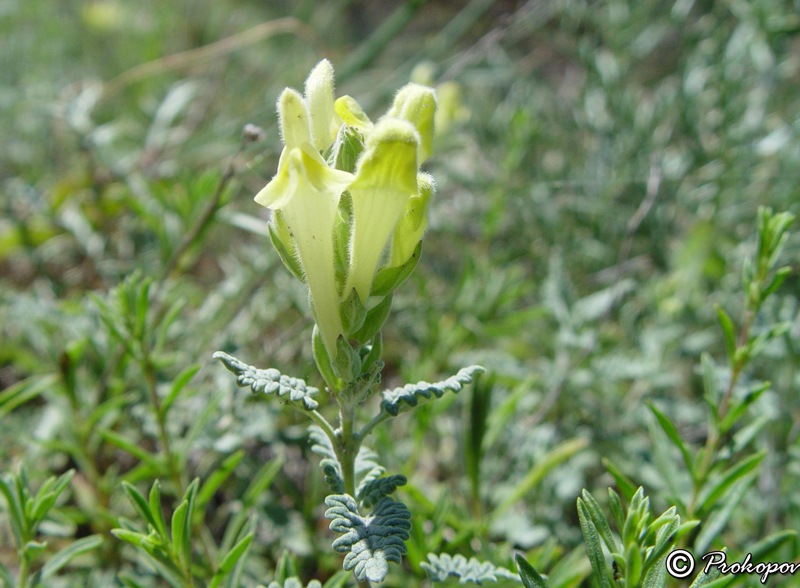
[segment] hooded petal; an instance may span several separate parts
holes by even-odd
[[[418,195],[414,196],[408,200],[403,217],[399,221],[395,229],[392,244],[389,265],[391,267],[398,267],[407,262],[421,240],[427,226],[429,202],[435,192],[435,185],[432,176],[423,172],[417,176],[418,188]]]
[[[412,124],[403,120],[384,117],[375,126],[367,141],[366,150],[359,161],[355,180],[349,189],[353,200],[354,220],[350,272],[344,294],[354,287],[364,304],[367,300],[378,263],[389,239],[404,211],[409,198],[417,194],[417,153],[419,137]]]
[[[388,111],[387,116],[405,119],[414,125],[420,135],[420,147],[419,160],[420,164],[432,154],[432,144],[434,132],[434,121],[437,105],[435,92],[432,88],[411,82],[399,90],[395,98],[392,108]]]
[[[317,323],[320,329],[324,343],[331,357],[336,356],[336,340],[343,331],[339,310],[339,298],[336,286],[333,241],[333,231],[340,196],[354,178],[352,174],[329,168],[314,149],[307,143],[301,148],[286,148],[282,155],[278,173],[273,179],[256,197],[256,202],[274,210],[279,210],[295,242],[298,255],[309,289]]]
[[[305,102],[302,96],[296,91],[287,87],[282,93],[278,101],[278,115],[282,139],[287,148],[299,147],[304,144],[311,141],[309,118]]]
[[[335,139],[338,127],[335,120],[336,116],[334,108],[334,70],[329,60],[322,60],[314,68],[307,79],[305,85],[305,101],[309,112],[312,143],[317,150],[325,152]]]
[[[334,104],[335,110],[337,114],[345,124],[354,127],[364,134],[368,134],[374,126],[369,118],[355,99],[346,95],[337,99]]]

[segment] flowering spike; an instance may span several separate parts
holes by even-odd
[[[335,121],[336,115],[334,108],[334,70],[329,60],[322,60],[314,68],[307,79],[305,85],[305,101],[309,112],[312,143],[317,150],[324,152],[334,142],[338,126]]]
[[[354,209],[354,221],[351,266],[345,293],[354,287],[362,301],[366,303],[378,262],[397,223],[404,211],[408,200],[417,194],[417,153],[419,137],[412,124],[404,120],[384,117],[375,126],[367,141],[366,150],[359,161],[355,180],[350,188]]]
[[[393,106],[386,116],[402,118],[412,123],[416,128],[420,137],[419,164],[432,155],[432,144],[434,132],[434,121],[437,105],[435,93],[432,88],[414,83],[410,83],[403,87],[396,95]]]

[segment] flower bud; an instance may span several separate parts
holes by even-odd
[[[334,72],[331,63],[327,60],[322,60],[314,68],[307,79],[305,85],[305,102],[307,106],[310,119],[310,132],[313,146],[319,151],[325,152],[335,139],[338,127],[335,120],[336,114],[334,108]]]
[[[305,143],[311,142],[310,128],[307,108],[302,96],[296,91],[287,87],[282,93],[278,101],[278,110],[280,130],[283,141],[287,148],[301,147]]]
[[[403,119],[412,123],[418,131],[420,137],[419,154],[419,163],[425,161],[432,153],[432,146],[434,131],[434,121],[437,105],[435,93],[432,88],[418,84],[410,83],[403,87],[396,95],[393,106],[386,115]]]

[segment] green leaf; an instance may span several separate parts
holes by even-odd
[[[625,558],[626,570],[626,585],[631,586],[637,586],[641,576],[643,563],[642,560],[642,556],[639,545],[635,543],[632,543],[628,545]]]
[[[697,513],[701,513],[709,511],[723,495],[735,482],[744,477],[757,468],[767,453],[763,451],[746,458],[732,466],[722,473],[717,480],[704,486],[698,497]]]
[[[403,555],[408,552],[404,543],[409,537],[411,513],[404,504],[387,497],[381,499],[366,519],[359,514],[355,499],[347,494],[327,496],[324,503],[329,507],[325,514],[326,518],[331,519],[330,529],[341,535],[333,543],[333,550],[346,554],[343,565],[345,570],[353,570],[357,578],[362,581],[366,579],[373,582],[382,582],[388,573],[388,562],[400,563]]]
[[[515,559],[520,578],[525,588],[548,588],[547,582],[523,556],[517,553]]]
[[[180,562],[182,569],[188,569],[190,562],[184,549],[186,538],[186,531],[188,518],[189,502],[185,497],[173,513],[171,521],[171,529],[173,550],[176,560]]]
[[[353,348],[343,335],[339,335],[336,341],[336,346],[337,352],[334,360],[331,364],[334,374],[345,382],[350,383],[357,379],[361,372],[362,367],[361,362],[361,358],[357,351]]]
[[[616,482],[617,486],[625,500],[631,501],[637,489],[637,487],[615,464],[606,458],[602,458],[601,461],[603,465],[614,478]]]
[[[383,326],[390,312],[393,298],[393,294],[389,294],[379,303],[368,311],[361,328],[356,332],[350,333],[349,337],[363,344],[373,339]]]
[[[59,551],[51,557],[47,561],[42,568],[41,573],[41,579],[44,580],[51,577],[76,557],[81,554],[86,553],[95,549],[101,545],[103,541],[102,535],[96,534],[79,539]]]
[[[188,383],[194,377],[202,365],[198,363],[190,366],[180,372],[173,382],[169,393],[164,400],[161,406],[162,413],[166,415],[174,402]]]
[[[455,375],[443,381],[432,384],[425,382],[420,382],[416,384],[408,384],[403,387],[383,392],[383,399],[381,403],[381,409],[392,416],[396,416],[417,406],[420,400],[429,400],[434,396],[440,399],[447,390],[457,393],[467,384],[473,381],[476,374],[486,371],[480,366],[474,365],[462,369]]]
[[[476,378],[472,391],[469,407],[469,419],[465,434],[465,465],[472,489],[473,498],[477,500],[480,496],[481,466],[484,438],[487,430],[489,415],[491,411],[491,399],[494,386],[494,377],[480,379]]]
[[[382,267],[376,274],[371,287],[370,296],[375,296],[384,297],[396,290],[413,272],[416,267],[421,255],[422,242],[420,241],[407,261],[400,265],[395,267]]]
[[[593,524],[589,513],[582,498],[577,498],[577,506],[581,530],[584,538],[587,552],[595,577],[602,588],[611,588],[611,586],[606,569],[605,557],[602,550],[601,541],[598,531]]]
[[[765,382],[752,388],[744,398],[734,400],[727,414],[719,425],[720,434],[724,436],[738,421],[747,409],[765,392],[770,388],[770,382]]]
[[[228,574],[240,560],[248,548],[254,536],[253,533],[247,535],[232,548],[224,557],[219,569],[223,574]]]
[[[218,569],[212,578],[208,588],[218,588],[221,584],[222,580],[245,558],[251,543],[254,536],[253,531],[243,538],[226,553],[221,562]]]
[[[714,512],[705,520],[695,541],[694,548],[697,553],[705,553],[708,549],[713,541],[724,528],[738,505],[751,485],[755,481],[756,475],[755,473],[742,479],[732,487],[721,509]]]
[[[149,466],[156,472],[164,472],[163,462],[160,457],[144,449],[134,442],[130,441],[108,429],[102,429],[98,431],[101,436],[112,444],[135,457]]]
[[[587,512],[591,519],[592,523],[610,552],[619,551],[620,547],[617,542],[612,533],[608,522],[598,503],[590,493],[584,489],[582,495]]]
[[[448,554],[437,555],[430,552],[427,557],[429,562],[423,562],[419,565],[427,572],[432,582],[444,582],[450,576],[459,577],[459,583],[463,585],[469,582],[480,584],[487,581],[497,582],[499,577],[520,582],[520,577],[506,568],[498,567],[488,562],[482,562],[473,557],[468,560],[461,554],[452,557]]]
[[[612,488],[608,488],[609,504],[618,529],[622,529],[624,524],[624,513],[621,501],[619,496]]]
[[[169,540],[163,515],[161,500],[160,484],[158,480],[155,480],[151,488],[149,496],[149,505],[151,514],[155,525],[155,529],[165,541]]]
[[[303,380],[283,375],[277,369],[259,369],[244,363],[237,359],[223,352],[217,352],[213,354],[213,358],[220,360],[226,368],[237,376],[236,380],[239,387],[250,387],[254,394],[263,393],[268,395],[273,394],[284,400],[288,401],[301,410],[317,410],[319,403],[312,396],[318,392],[317,388],[307,386]]]
[[[704,569],[702,569],[690,586],[690,588],[702,588],[706,586],[715,580],[720,576],[720,572],[719,568],[715,566],[710,570],[708,574],[705,573]]]
[[[111,530],[111,534],[121,540],[140,547],[148,536],[142,533],[125,529],[118,529],[120,528]]]
[[[788,267],[783,267],[777,270],[771,281],[764,290],[762,294],[762,302],[768,298],[772,294],[782,285],[785,280],[791,273],[792,269]]]
[[[648,406],[667,436],[680,451],[687,469],[694,479],[694,461],[691,454],[683,442],[676,428],[670,419],[655,407],[652,403],[648,403]]]
[[[293,556],[288,550],[284,550],[277,564],[274,578],[276,582],[282,585],[286,582],[286,580],[297,575],[297,567]]]
[[[791,530],[783,530],[775,533],[763,539],[754,545],[750,547],[749,552],[752,556],[752,561],[756,562],[765,561],[769,558],[774,555],[777,550],[785,543],[793,540],[797,537],[797,531]]]
[[[276,210],[272,212],[272,218],[268,225],[269,238],[279,257],[284,265],[300,282],[305,283],[305,276],[298,259],[296,246],[284,219],[280,211]]]
[[[33,560],[43,553],[47,549],[47,542],[32,541],[27,542],[23,549],[24,557],[29,560]]]
[[[326,581],[322,588],[344,588],[351,576],[350,572],[344,570],[340,570]]]
[[[244,450],[240,450],[226,458],[218,468],[216,468],[203,484],[199,491],[197,499],[197,507],[202,510],[203,508],[213,496],[220,486],[225,482],[245,456]]]
[[[123,583],[126,588],[147,588],[144,584],[139,583],[138,581],[134,579],[130,573],[122,571],[124,572],[118,573],[118,577]]]
[[[503,502],[494,509],[490,516],[495,519],[508,510],[526,495],[551,471],[588,445],[588,440],[584,438],[579,438],[563,442],[548,452],[528,473],[525,477],[512,491]]]
[[[141,518],[145,521],[148,526],[153,529],[158,530],[159,528],[158,524],[150,508],[150,504],[136,488],[127,482],[123,481],[122,483],[123,489],[132,505]]]
[[[312,350],[316,365],[320,373],[328,386],[332,387],[336,390],[340,390],[345,386],[344,382],[335,375],[332,368],[330,357],[324,344],[319,327],[315,324],[312,331]],[[329,390],[332,392],[335,390]]]
[[[736,349],[736,340],[735,329],[732,321],[726,312],[719,304],[715,304],[715,309],[717,313],[718,320],[722,329],[726,348],[726,352],[730,361],[733,361]]]
[[[676,540],[676,532],[680,525],[681,518],[677,515],[674,515],[672,520],[658,530],[655,543],[653,548],[647,556],[643,566],[643,570],[647,575],[645,579],[652,574],[658,574],[664,571],[666,554],[674,545]]]
[[[176,537],[175,532],[176,528],[175,513],[172,522],[173,540],[173,545],[186,569],[191,565],[192,532],[196,503],[197,489],[199,485],[199,479],[194,479],[185,492],[183,501],[179,508],[186,503],[186,509],[185,514],[181,516],[177,522],[181,525],[179,532],[179,536]]]
[[[0,419],[18,407],[36,398],[48,389],[55,386],[58,381],[58,377],[54,375],[42,377],[31,377],[10,386],[0,393]]]
[[[264,464],[252,479],[251,483],[245,491],[242,497],[243,506],[247,509],[253,506],[258,498],[264,494],[282,467],[285,459],[281,456],[277,456],[270,461]]]
[[[344,333],[348,333],[359,330],[363,325],[367,315],[367,310],[354,288],[347,297],[339,305],[340,311],[340,315]]]

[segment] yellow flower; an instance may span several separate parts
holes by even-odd
[[[358,163],[355,180],[349,188],[353,203],[353,228],[350,269],[345,294],[354,287],[362,302],[366,304],[379,260],[410,198],[417,195],[417,153],[419,137],[413,125],[406,120],[384,117],[377,123],[367,139],[366,149]]]
[[[354,307],[362,318],[377,302],[368,300],[375,275],[391,240],[389,267],[403,265],[413,253],[425,230],[428,201],[433,193],[432,178],[418,172],[420,162],[430,155],[436,103],[433,89],[411,83],[399,91],[388,114],[374,124],[353,98],[346,95],[334,101],[333,67],[324,59],[314,68],[306,81],[304,97],[292,89],[285,89],[278,101],[279,122],[284,146],[275,176],[255,197],[256,202],[274,211],[270,236],[287,266],[308,285],[312,309],[325,348],[332,361],[336,359],[338,337],[358,328],[348,320]],[[349,192],[349,199],[340,201],[344,192]]]
[[[334,263],[333,232],[340,196],[353,180],[352,174],[329,167],[311,143],[311,128],[321,133],[327,120],[319,116],[316,123],[310,122],[306,101],[294,90],[286,89],[279,99],[278,108],[282,136],[286,145],[280,158],[277,175],[255,196],[256,202],[272,210],[280,212],[292,238],[309,290],[316,321],[319,326],[325,346],[332,357],[336,355],[336,340],[343,331],[339,310],[339,298],[336,286]],[[330,95],[331,111],[333,101],[331,89]]]

